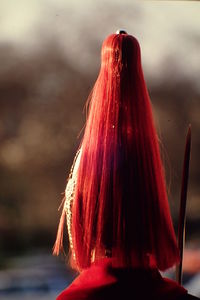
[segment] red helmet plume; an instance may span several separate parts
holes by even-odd
[[[73,198],[71,231],[74,255],[72,257],[73,265],[80,270],[90,266],[92,259],[96,260],[107,251],[115,260],[117,266],[147,266],[151,257],[159,269],[163,270],[169,268],[179,260],[178,251],[167,199],[163,167],[161,162],[157,135],[153,121],[151,105],[142,70],[140,48],[138,41],[132,35],[124,34],[113,34],[107,37],[103,43],[101,54],[101,68],[96,82],[91,93],[89,105],[89,113],[81,146],[81,155],[80,162],[77,172],[77,180]]]

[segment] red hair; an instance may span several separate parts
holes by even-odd
[[[167,269],[179,261],[178,249],[169,209],[163,167],[161,161],[157,134],[154,125],[150,101],[142,70],[140,48],[138,41],[132,36],[125,34],[112,34],[106,38],[103,44],[101,54],[101,68],[96,82],[91,93],[89,105],[89,113],[81,146],[81,156],[78,170],[72,210],[72,237],[74,256],[72,256],[72,264],[79,270],[89,267],[92,261],[92,254],[95,253],[94,260],[107,251],[114,258],[117,265],[124,266],[140,266],[144,267],[148,265],[149,258],[152,258],[157,267],[161,270]]]

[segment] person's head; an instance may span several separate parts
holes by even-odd
[[[72,210],[72,235],[73,247],[72,264],[79,270],[89,267],[92,261],[108,253],[115,259],[116,265],[123,266],[134,266],[147,267],[149,258],[153,260],[159,269],[163,270],[169,268],[179,260],[177,245],[169,210],[163,169],[160,157],[158,140],[153,121],[151,105],[142,70],[140,48],[139,44],[136,38],[125,33],[109,35],[103,42],[101,53],[101,65],[99,74],[89,99],[89,113],[81,146],[82,152],[79,166]]]

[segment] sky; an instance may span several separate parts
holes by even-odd
[[[97,1],[93,0],[22,0],[0,0],[0,44],[11,44],[25,52],[31,52],[46,46],[46,42],[51,39],[55,41],[78,70],[90,69],[93,64],[97,64],[97,50],[94,51],[95,43],[100,47],[103,40],[106,36],[120,28],[126,29],[127,32],[137,37],[140,42],[144,67],[151,76],[152,72],[154,77],[161,78],[166,66],[169,70],[168,60],[174,62],[170,69],[178,75],[193,78],[197,85],[200,72],[200,3],[193,1],[157,1],[127,0],[123,1],[119,0],[101,0]]]

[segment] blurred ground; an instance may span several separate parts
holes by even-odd
[[[20,257],[14,257],[8,261],[10,262],[5,269],[0,271],[0,299],[11,299],[15,300],[19,299],[23,300],[28,299],[55,299],[58,294],[65,288],[70,284],[74,277],[71,272],[67,269],[64,262],[44,253],[38,254],[30,254],[26,256]]]

